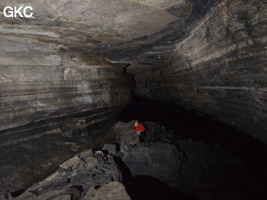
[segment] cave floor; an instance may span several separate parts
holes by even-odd
[[[248,178],[252,183],[245,183],[246,190],[251,191],[251,196],[260,197],[267,197],[266,187],[267,173],[267,161],[264,159],[267,154],[267,145],[252,137],[230,126],[191,110],[186,110],[185,108],[167,102],[157,101],[135,96],[134,102],[125,109],[120,116],[120,120],[126,122],[133,120],[138,120],[142,122],[151,121],[162,123],[167,129],[173,130],[176,135],[183,139],[191,139],[195,141],[201,141],[214,147],[220,147],[233,154],[239,157],[246,165],[250,175]]]
[[[119,118],[120,122],[117,123],[132,122],[118,128],[123,132],[133,131],[134,126],[132,126],[133,120],[139,120],[145,124],[154,123],[162,124],[165,128],[165,131],[172,130],[175,135],[185,141],[202,141],[213,148],[219,148],[237,156],[245,163],[247,172],[243,173],[234,170],[231,172],[241,175],[246,173],[246,177],[239,177],[239,183],[241,179],[243,189],[249,195],[249,199],[263,200],[267,195],[266,189],[267,171],[267,164],[263,158],[267,153],[267,146],[259,141],[248,135],[239,131],[232,127],[210,118],[194,111],[187,110],[179,106],[164,102],[158,101],[154,101],[139,97],[135,97],[133,103],[124,109]],[[116,131],[111,132],[107,131],[95,136],[89,140],[84,140],[80,143],[77,138],[66,138],[56,134],[43,136],[30,143],[26,141],[19,145],[14,145],[9,148],[13,149],[2,149],[1,153],[2,159],[1,160],[2,173],[1,177],[5,177],[7,172],[17,171],[19,170],[18,174],[25,173],[29,179],[27,183],[32,183],[41,180],[57,168],[59,164],[77,153],[77,152],[87,148],[101,148],[104,143],[113,143],[118,134]],[[172,195],[181,197],[191,199],[179,191],[162,184],[152,177],[140,176],[136,176],[123,183],[129,195],[134,199],[161,199],[160,193],[153,193],[153,191],[159,191],[164,194],[169,194],[172,200]],[[11,178],[10,185],[3,185],[1,186],[19,188],[20,183],[16,181],[16,177]],[[26,164],[36,169],[23,170]],[[43,167],[46,173],[41,172],[40,163],[46,163]],[[144,184],[149,184],[146,190],[142,191]],[[36,153],[33,155],[42,155],[42,157],[33,157],[32,151]],[[18,190],[12,194],[15,196],[21,192]],[[8,166],[16,166],[17,166],[9,170]],[[49,160],[54,164],[49,167],[50,165]],[[149,196],[143,198],[144,193]],[[35,174],[31,176],[32,170]],[[43,151],[48,148],[50,151]],[[36,160],[41,161],[36,163]],[[147,190],[152,192],[147,193]]]

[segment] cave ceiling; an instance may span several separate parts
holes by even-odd
[[[10,18],[0,17],[0,34],[3,36],[12,36],[33,39],[43,42],[62,44],[62,49],[71,49],[69,48],[81,49],[91,54],[95,54],[104,56],[115,62],[148,64],[155,63],[161,63],[168,58],[177,43],[185,38],[188,34],[201,19],[218,1],[173,0],[78,0],[62,0],[58,1],[46,0],[37,1],[31,0],[20,1],[18,0],[2,0],[0,3],[1,12],[7,6],[31,6],[33,10],[33,17],[29,18],[23,17]]]
[[[98,56],[106,59],[102,62],[102,68],[109,68],[116,63],[123,63],[116,69],[128,66],[128,75],[133,74],[135,78],[135,94],[152,99],[163,100],[176,103],[190,109],[194,109],[227,123],[262,140],[267,144],[266,123],[267,113],[266,100],[267,82],[266,65],[267,5],[266,1],[250,0],[109,0],[42,0],[38,1],[30,0],[1,0],[0,5],[0,11],[4,11],[5,6],[18,7],[32,6],[32,18],[22,17],[16,17],[10,18],[0,17],[1,72],[3,104],[2,109],[9,114],[10,119],[16,118],[17,112],[13,107],[18,104],[14,93],[20,91],[18,95],[27,106],[22,105],[21,114],[24,108],[31,109],[33,104],[38,108],[46,103],[38,104],[40,88],[34,87],[40,80],[47,81],[47,90],[52,90],[51,81],[61,80],[65,84],[57,85],[62,91],[67,92],[65,83],[76,89],[83,98],[78,99],[79,102],[97,105],[121,105],[120,100],[123,99],[123,106],[131,101],[130,95],[133,81],[124,79],[125,74],[114,75],[115,72],[98,72],[96,64],[92,63],[92,56]],[[23,97],[24,88],[22,81],[27,85],[32,77],[36,77],[34,84],[30,83],[28,90],[37,91],[37,103]],[[53,89],[51,97],[61,98],[69,101],[68,105],[77,106],[76,99],[76,92],[72,92],[73,97],[65,96]],[[98,86],[101,90],[96,96],[90,94],[95,90],[94,85],[102,76],[104,80]],[[115,86],[112,82],[114,77],[121,77],[122,82],[117,81]],[[35,66],[40,66],[43,76],[33,70],[40,70]],[[112,90],[103,87],[108,81]],[[122,94],[126,94],[124,98],[119,97],[117,93]],[[90,95],[85,97],[85,88]],[[56,108],[62,106],[58,100]],[[83,82],[74,84],[75,79]],[[61,66],[58,68],[48,68],[51,66]],[[79,72],[83,70],[92,70],[89,72]],[[8,118],[6,113],[3,118]],[[86,81],[90,82],[90,88]],[[68,76],[70,71],[72,76]],[[108,77],[105,73],[110,73]],[[44,99],[49,98],[44,95]]]

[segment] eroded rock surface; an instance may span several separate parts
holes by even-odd
[[[0,38],[0,151],[1,166],[0,189],[1,194],[8,186],[14,191],[25,188],[25,182],[31,182],[29,174],[32,174],[40,179],[44,176],[42,172],[56,166],[83,148],[81,143],[91,141],[98,136],[94,143],[101,144],[99,128],[108,128],[122,109],[132,101],[133,80],[131,75],[127,75],[125,71],[135,75],[136,94],[154,99],[171,101],[202,112],[234,126],[267,143],[266,130],[266,99],[266,2],[255,0],[197,0],[127,0],[73,1],[65,0],[59,1],[43,0],[39,1],[25,0],[23,4],[33,6],[34,18],[4,18],[2,12],[5,6],[21,6],[21,0],[2,0],[0,4],[1,13]],[[119,135],[115,142],[119,142],[122,147],[121,152],[124,153],[138,143],[129,129],[131,136],[121,139]],[[16,174],[21,174],[28,177],[23,180]],[[114,135],[106,136],[104,140],[110,140]],[[154,135],[150,138],[160,138]]]
[[[121,179],[121,173],[112,157],[103,156],[102,151],[94,151],[89,149],[81,153],[61,164],[56,172],[40,182],[33,185],[29,188],[21,195],[13,200],[23,200],[27,199],[31,200],[46,200],[51,199],[56,200],[62,199],[66,200],[77,199],[130,199],[123,185],[119,182]]]
[[[60,126],[78,129],[114,116],[116,110],[126,105],[131,102],[131,90],[133,86],[132,77],[124,73],[121,65],[113,64],[100,57],[95,57],[89,56],[82,51],[77,50],[65,51],[61,49],[60,45],[41,43],[36,40],[30,40],[11,37],[7,36],[1,38],[0,42],[2,47],[1,52],[2,59],[0,64],[1,76],[1,122],[0,130],[3,135],[5,129],[9,129],[34,122],[36,122],[35,128],[39,128],[38,125],[42,127],[49,134],[61,132],[59,122],[69,124]],[[44,126],[49,123],[49,127]]]
[[[166,143],[158,142],[151,144],[145,144],[141,146],[131,148],[130,150],[125,153],[122,159],[126,164],[132,172],[132,176],[141,175],[148,175],[157,178],[161,181],[165,183],[175,181],[178,179],[180,171],[181,163],[179,153],[175,145],[173,145]]]
[[[119,122],[113,127],[121,141],[120,145],[123,152],[118,152],[118,155],[128,168],[133,179],[124,180],[124,184],[139,188],[137,185],[147,181],[153,185],[154,181],[148,177],[152,177],[180,191],[194,196],[202,200],[213,199],[242,199],[251,194],[245,193],[242,187],[248,187],[251,183],[245,164],[242,160],[219,146],[212,147],[200,141],[184,140],[180,138],[171,131],[167,129],[159,123],[152,122],[148,121],[144,122],[147,128],[145,142],[140,144],[138,140],[136,143],[125,143],[126,138],[134,137],[131,132],[134,128],[134,121],[128,122]],[[133,190],[138,193],[138,189]],[[181,197],[186,199],[191,197]],[[117,130],[120,126],[120,131]]]
[[[43,200],[54,199],[107,199],[139,199],[143,198],[161,200],[159,199],[204,200],[217,200],[230,199],[236,200],[243,199],[260,198],[254,185],[257,186],[258,182],[250,177],[249,172],[242,160],[236,156],[228,152],[219,145],[212,147],[200,141],[182,140],[160,124],[152,122],[144,122],[148,129],[145,141],[141,143],[137,140],[136,144],[128,143],[122,138],[135,137],[130,133],[130,129],[134,129],[134,123],[132,121],[127,123],[119,122],[107,132],[111,134],[110,130],[116,130],[120,127],[122,131],[113,133],[114,138],[114,144],[110,143],[105,145],[104,150],[90,149],[83,151],[60,165],[57,171],[42,181],[31,186],[21,195],[13,199],[37,199]],[[119,145],[123,151],[119,151],[114,155],[108,153],[106,149],[112,146]],[[117,143],[118,137],[123,142]],[[130,135],[123,134],[123,132],[127,133]]]
[[[205,17],[191,33],[188,37],[179,43],[173,53],[165,63],[153,67],[150,65],[137,65],[129,67],[127,70],[135,75],[135,80],[137,84],[136,93],[141,96],[145,96],[153,99],[170,101],[207,114],[235,127],[267,143],[267,117],[266,96],[267,88],[266,57],[267,31],[266,26],[267,14],[266,16],[267,4],[263,1],[249,1],[236,0],[232,1],[223,1],[209,13]]]
[[[129,200],[131,199],[125,190],[125,188],[122,184],[122,183],[117,182],[113,181],[115,182],[110,182],[109,184],[105,185],[97,190],[93,188],[89,189],[88,193],[85,195],[83,199],[86,200],[99,200],[103,199],[112,200]]]
[[[4,188],[9,187],[11,192],[25,188],[29,183],[27,174],[34,174],[37,180],[46,175],[45,171],[49,171],[63,161],[84,148],[86,141],[90,143],[95,136],[99,136],[99,131],[109,127],[115,120],[122,108],[132,101],[131,96],[133,84],[132,77],[124,73],[121,65],[112,64],[101,57],[95,57],[89,56],[82,51],[67,51],[60,49],[59,45],[48,43],[41,43],[36,40],[25,39],[16,37],[6,36],[0,38],[1,47],[0,51],[1,57],[0,69],[1,73],[0,84],[0,130],[1,168],[0,189],[2,193]],[[35,164],[39,162],[39,167]],[[26,168],[28,173],[24,172]]]

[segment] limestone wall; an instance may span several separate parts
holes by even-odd
[[[266,2],[253,0],[251,1],[233,0],[235,1],[224,1],[216,7],[209,13],[206,16],[184,41],[177,44],[176,50],[164,64],[151,69],[143,65],[143,73],[137,70],[138,66],[131,72],[135,75],[137,83],[136,93],[141,96],[146,96],[152,99],[157,99],[170,101],[195,109],[212,116],[236,127],[241,130],[246,132],[267,143],[267,78],[267,48],[267,6]]]

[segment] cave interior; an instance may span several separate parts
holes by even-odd
[[[0,5],[0,169],[0,200],[93,200],[105,199],[128,200],[176,200],[266,200],[267,172],[267,81],[267,2],[256,0],[78,0],[41,0],[37,1],[31,0],[1,0]],[[143,142],[135,133],[135,120],[143,124],[146,128]],[[9,17],[5,15],[7,5],[9,10],[21,7],[25,14]]]

